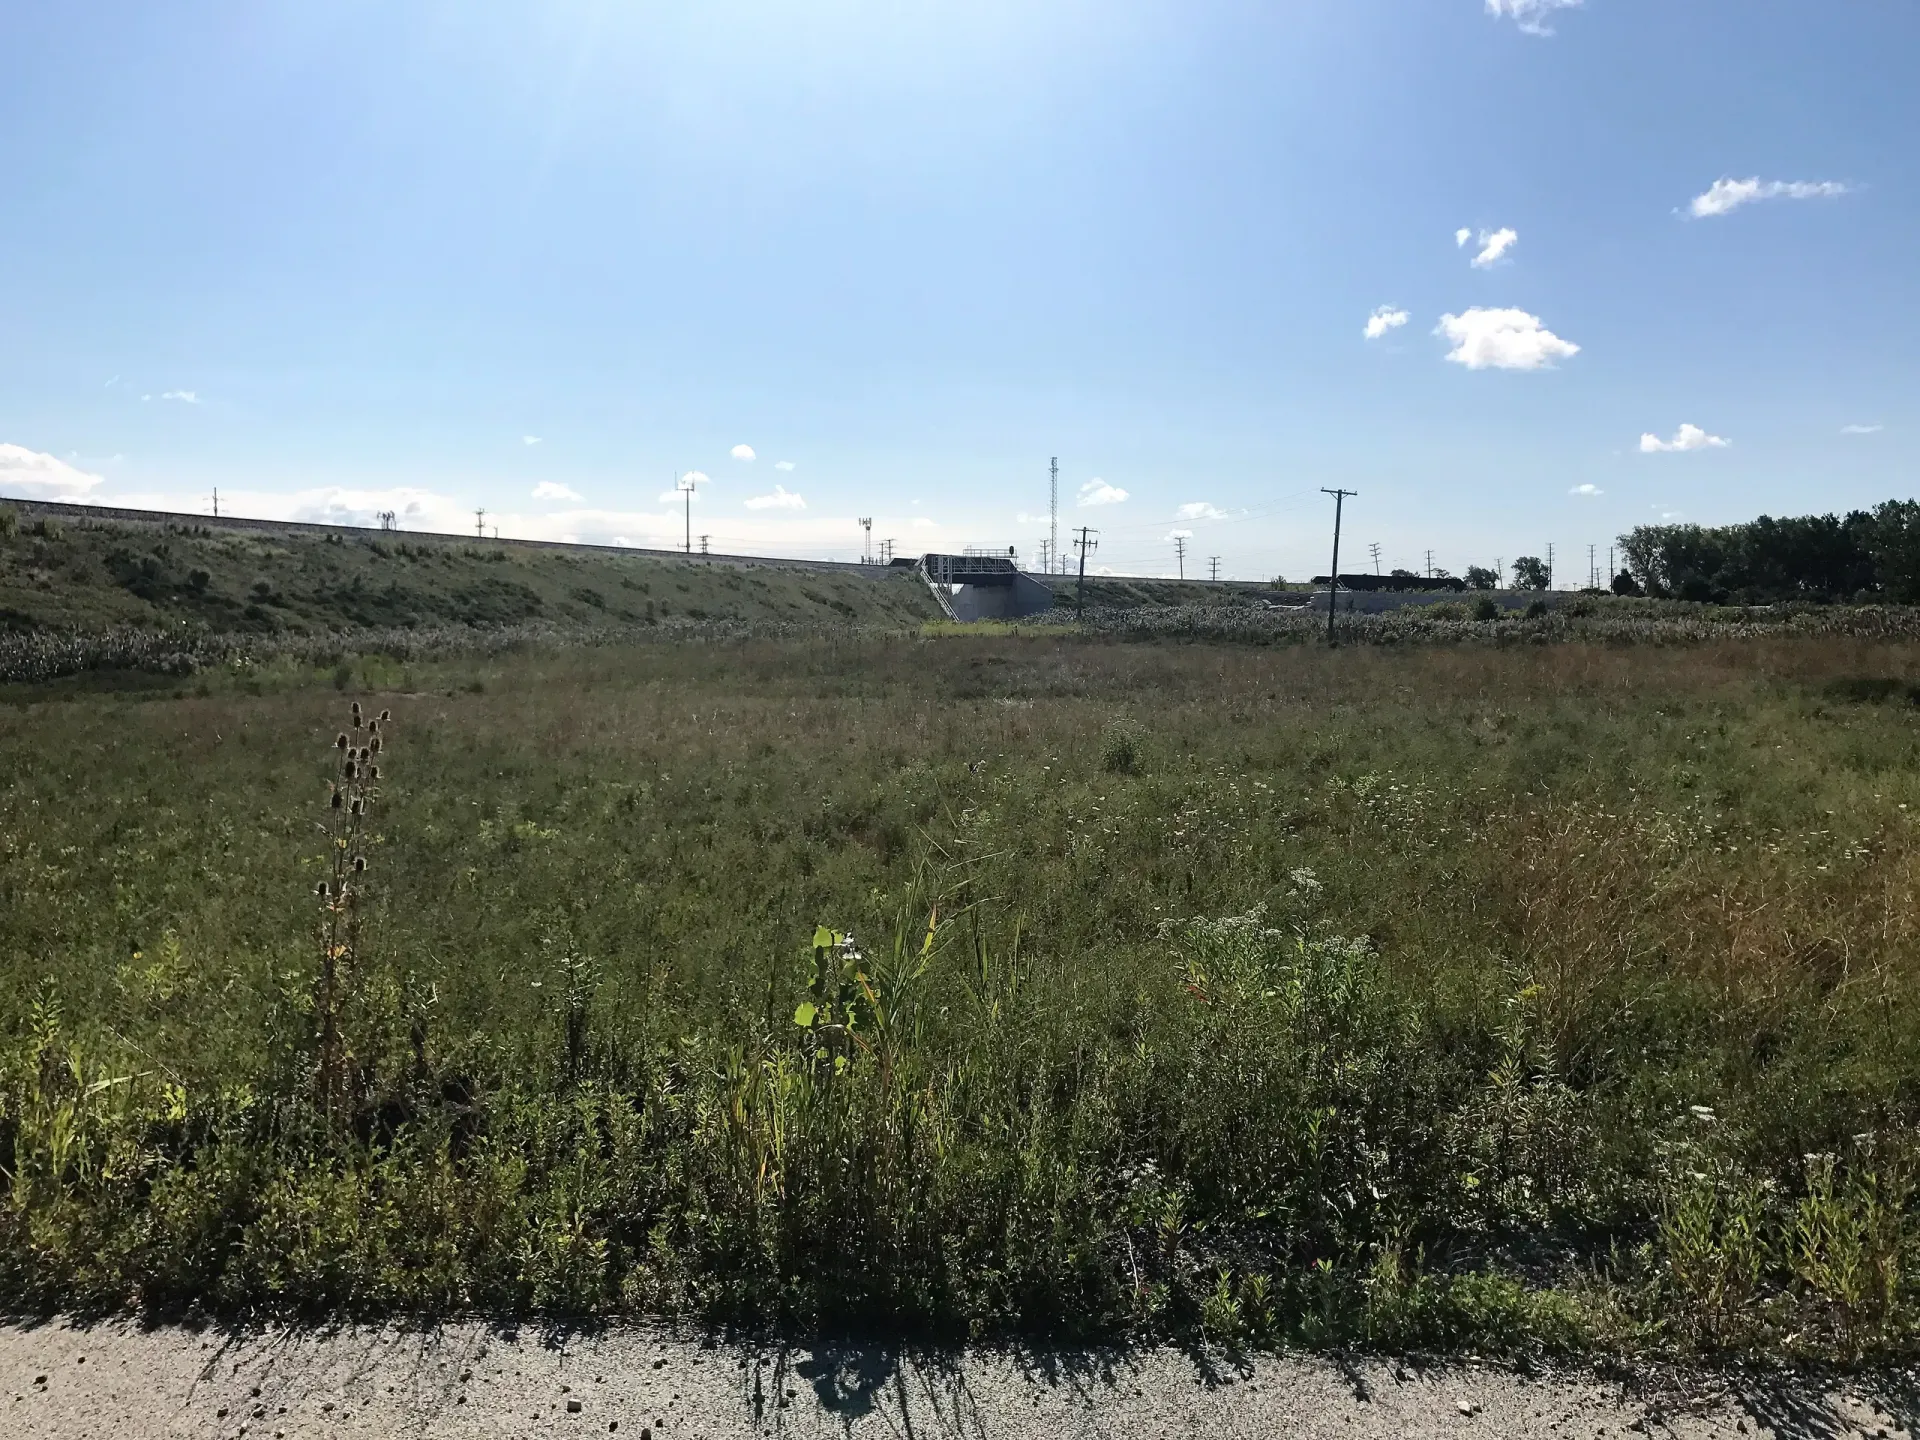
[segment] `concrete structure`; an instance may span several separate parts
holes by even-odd
[[[1052,588],[1020,571],[1012,551],[1006,554],[971,552],[960,555],[928,553],[918,563],[936,599],[949,617],[958,621],[1022,618],[1047,612],[1055,604]]]

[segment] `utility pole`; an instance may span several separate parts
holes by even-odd
[[[392,510],[386,510],[378,513],[378,517],[380,524],[380,529],[384,531],[392,531],[397,530],[397,513]]]
[[[1084,613],[1084,581],[1087,556],[1092,550],[1097,548],[1097,542],[1089,537],[1099,532],[1081,526],[1077,544],[1079,552],[1079,573],[1076,597],[1076,617],[1081,617]]]
[[[693,472],[689,472],[688,476],[676,479],[676,488],[683,493],[685,509],[685,529],[684,552],[691,555],[691,525],[690,516],[691,500],[697,484],[691,477]]]
[[[861,517],[858,523],[863,527],[864,533],[862,564],[872,564],[871,533],[873,522],[872,517]]]
[[[708,556],[710,552],[709,544],[711,536],[707,534],[703,534],[700,538],[701,544],[701,550],[700,552],[703,557]]]
[[[1219,572],[1220,562],[1220,557],[1214,556],[1210,558],[1211,578],[1214,582],[1218,582],[1220,578]]]
[[[1609,562],[1607,580],[1607,588],[1611,589],[1613,580],[1617,577],[1618,572],[1615,566],[1615,546],[1609,545]]]
[[[1433,550],[1430,548],[1425,551],[1425,576],[1430,579],[1433,573],[1432,566],[1432,562]]]
[[[1322,486],[1322,492],[1332,495],[1336,500],[1336,519],[1334,532],[1332,561],[1329,578],[1329,605],[1328,642],[1330,646],[1335,645],[1335,615],[1338,585],[1338,562],[1343,500],[1358,493],[1340,488],[1330,489]]]
[[[1174,538],[1179,578],[1184,580],[1184,559],[1187,541],[1185,536],[1177,534]]]
[[[1547,548],[1547,569],[1548,573],[1547,586],[1549,590],[1553,589],[1554,563],[1554,546],[1551,541]]]
[[[214,518],[218,518],[220,513],[219,508],[219,499],[217,487],[214,487],[212,494],[212,508]]]
[[[884,566],[890,566],[893,559],[895,540],[891,538],[883,538],[880,543],[880,563]]]
[[[1589,578],[1588,583],[1590,588],[1598,588],[1597,553],[1597,546],[1589,543]]]
[[[1051,564],[1057,565],[1059,560],[1058,529],[1058,466],[1057,456],[1050,459],[1050,529],[1046,553]],[[1043,565],[1043,570],[1050,568]]]
[[[1377,542],[1370,542],[1369,547],[1372,560],[1375,566],[1376,575],[1380,574],[1380,563],[1381,545]]]
[[[1503,557],[1496,557],[1495,570],[1499,588],[1503,589],[1507,588],[1505,573],[1503,566]]]
[[[484,522],[485,512],[484,508],[477,508],[475,512],[476,516],[476,537],[485,539],[485,527]]]

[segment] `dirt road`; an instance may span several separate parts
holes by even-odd
[[[1291,1357],[1241,1360],[1171,1351],[927,1354],[883,1348],[814,1349],[735,1344],[640,1327],[576,1333],[466,1323],[433,1329],[247,1330],[143,1329],[121,1323],[0,1325],[0,1434],[13,1440],[44,1436],[156,1437],[479,1437],[616,1435],[622,1440],[745,1440],[749,1437],[898,1437],[902,1440],[1074,1437],[1144,1440],[1298,1436],[1326,1440],[1545,1436],[1573,1440],[1626,1436],[1906,1437],[1913,1423],[1915,1390],[1903,1375],[1832,1389],[1793,1377],[1696,1378],[1686,1384],[1607,1380],[1573,1371],[1527,1376],[1496,1366]]]

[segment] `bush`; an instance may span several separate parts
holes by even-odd
[[[1123,774],[1136,774],[1141,758],[1141,735],[1137,726],[1125,721],[1118,721],[1108,726],[1102,736],[1101,767],[1106,773]]]
[[[1502,612],[1498,603],[1490,595],[1483,595],[1476,598],[1472,607],[1472,618],[1477,621],[1485,622],[1498,620]]]

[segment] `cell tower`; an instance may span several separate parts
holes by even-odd
[[[862,517],[858,520],[864,531],[862,564],[872,564],[871,531],[874,520],[870,517]]]
[[[1057,456],[1050,459],[1050,530],[1047,550],[1048,564],[1045,568],[1051,568],[1059,563],[1058,524],[1058,465]]]

